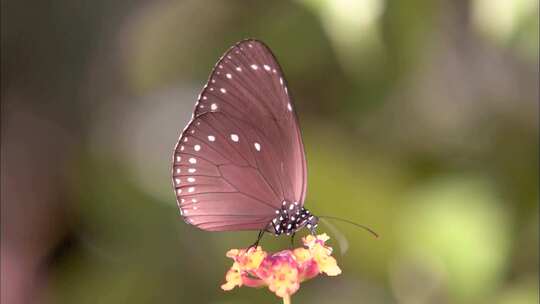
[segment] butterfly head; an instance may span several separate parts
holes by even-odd
[[[277,236],[282,234],[291,235],[305,226],[313,235],[318,224],[318,217],[311,214],[309,210],[300,205],[296,202],[288,202],[284,201],[280,209],[276,210],[276,217],[267,225],[267,231],[273,233]]]
[[[316,229],[318,225],[319,219],[318,217],[314,215],[310,215],[307,221],[306,226],[310,231],[311,234],[314,235],[316,234]]]

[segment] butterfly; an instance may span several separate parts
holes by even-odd
[[[172,168],[172,180],[180,213],[186,223],[208,231],[260,230],[259,239],[264,232],[280,235],[290,235],[305,227],[313,234],[318,224],[318,217],[312,214],[304,206],[307,182],[306,158],[299,123],[283,72],[270,48],[260,41],[253,39],[248,39],[236,43],[220,58],[211,73],[208,81],[199,95],[191,120],[184,129],[174,149]]]

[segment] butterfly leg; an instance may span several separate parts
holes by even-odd
[[[256,241],[251,245],[247,248],[248,250],[252,248],[256,248],[257,247],[265,232],[265,230],[260,230]]]
[[[291,238],[291,244],[290,245],[292,250],[294,247],[294,241],[295,233],[292,233]]]

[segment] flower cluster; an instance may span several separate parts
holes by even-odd
[[[301,282],[315,277],[321,273],[331,276],[339,275],[341,271],[337,264],[336,260],[331,256],[332,248],[324,244],[329,238],[325,233],[317,236],[309,235],[302,239],[304,247],[282,251],[272,254],[263,251],[260,246],[247,249],[232,249],[227,252],[227,257],[233,259],[234,263],[226,275],[226,283],[220,287],[224,290],[231,290],[237,286],[259,287],[266,286],[279,297],[288,298],[298,290]]]

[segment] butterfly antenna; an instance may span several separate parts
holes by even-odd
[[[331,216],[318,216],[319,218],[323,218],[340,221],[343,222],[353,225],[359,228],[361,228],[367,231],[372,234],[375,238],[379,238],[379,235],[374,231],[370,228],[366,226],[359,224],[349,220],[337,217]]]

